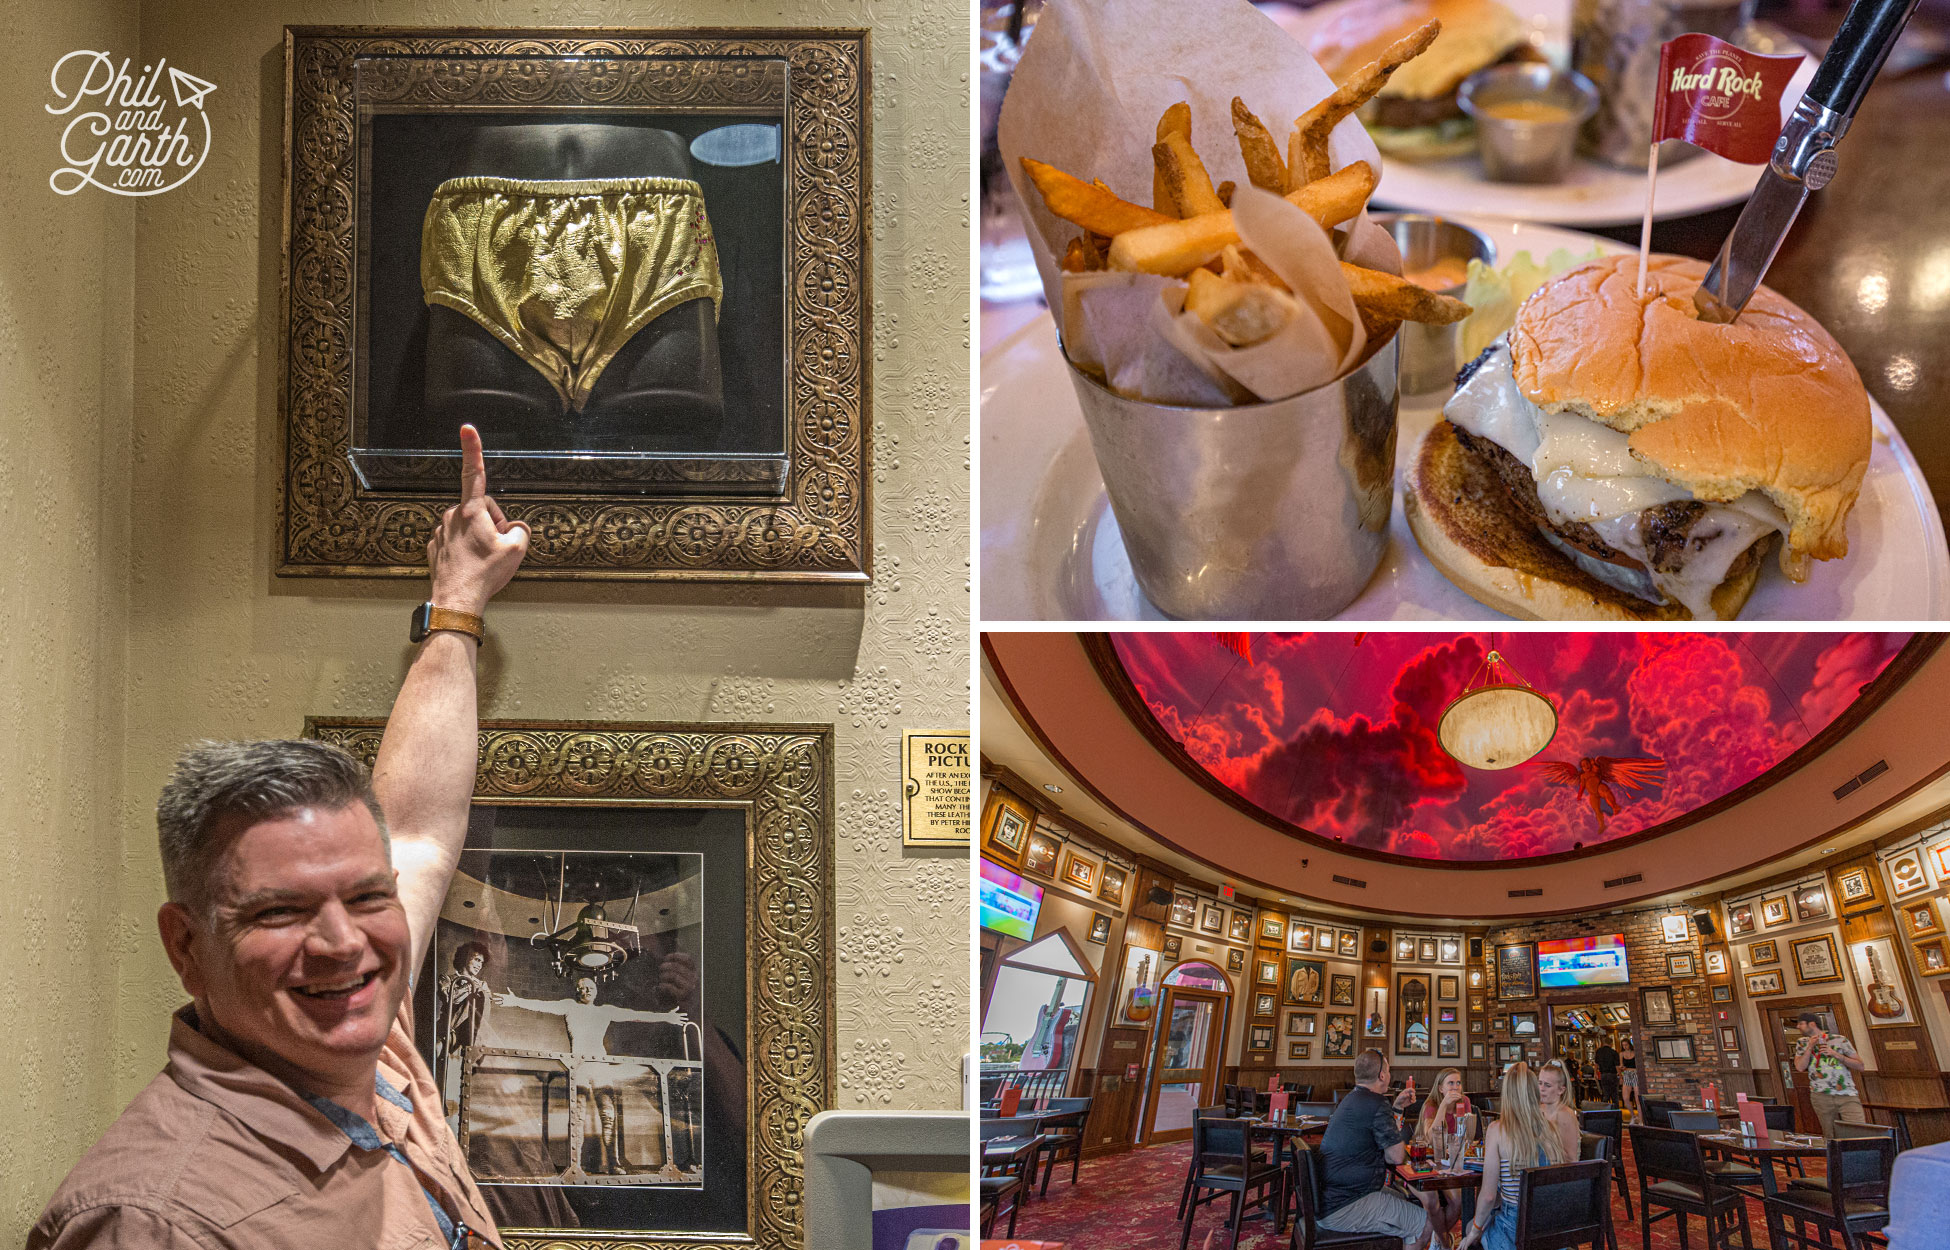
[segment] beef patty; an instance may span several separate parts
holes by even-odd
[[[1448,92],[1430,99],[1414,99],[1397,96],[1379,95],[1359,113],[1362,120],[1368,124],[1386,128],[1401,129],[1436,125],[1447,120],[1465,116],[1457,101],[1457,90],[1452,87]],[[1547,59],[1526,41],[1518,45],[1493,64],[1542,62]]]

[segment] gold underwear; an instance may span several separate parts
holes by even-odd
[[[539,181],[463,176],[436,188],[423,225],[421,276],[425,300],[468,315],[549,380],[569,412],[580,412],[604,368],[638,329],[687,300],[710,296],[715,315],[723,294],[718,258],[699,185],[691,180],[669,178]]]

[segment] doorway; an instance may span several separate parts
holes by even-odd
[[[1602,1101],[1623,1107],[1622,1066],[1619,1070],[1620,1087],[1603,1086],[1598,1075],[1598,1052],[1603,1046],[1620,1052],[1625,1041],[1631,1041],[1636,1052],[1631,1005],[1626,999],[1606,997],[1572,1003],[1554,1002],[1549,1005],[1548,1055],[1565,1063],[1567,1070],[1576,1074],[1576,1097],[1580,1104]]]
[[[1781,1089],[1783,1100],[1795,1108],[1796,1130],[1804,1133],[1821,1131],[1811,1101],[1807,1074],[1795,1070],[1794,1061],[1795,1046],[1801,1040],[1795,1017],[1811,1009],[1822,1016],[1821,1027],[1831,1033],[1844,1034],[1847,1017],[1840,996],[1823,995],[1754,1003],[1762,1016],[1762,1029],[1766,1036],[1770,1063]]]
[[[1165,985],[1146,1097],[1140,1142],[1149,1145],[1190,1139],[1195,1109],[1212,1103],[1219,1078],[1229,996],[1193,987]]]

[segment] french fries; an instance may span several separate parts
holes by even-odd
[[[1153,146],[1153,208],[1124,200],[1100,181],[1093,185],[1043,162],[1023,157],[1023,168],[1053,214],[1082,228],[1084,235],[1071,241],[1060,263],[1063,271],[1080,273],[1109,269],[1182,278],[1187,283],[1184,306],[1233,348],[1264,343],[1287,327],[1304,307],[1284,279],[1242,243],[1231,209],[1235,183],[1215,183],[1193,143],[1191,106],[1180,101],[1164,111],[1157,124]],[[1389,48],[1295,121],[1283,160],[1281,145],[1238,96],[1231,100],[1231,121],[1248,181],[1256,188],[1281,194],[1328,232],[1358,216],[1377,187],[1378,173],[1364,161],[1331,171],[1327,144],[1334,128],[1374,96],[1398,67],[1427,49],[1441,27],[1432,20]],[[1340,266],[1364,329],[1372,339],[1390,334],[1403,320],[1450,325],[1472,311],[1465,303],[1427,290],[1397,276],[1344,262]]]
[[[1291,144],[1289,177],[1307,182],[1329,173],[1328,140],[1334,128],[1380,91],[1395,70],[1427,49],[1440,31],[1440,22],[1433,19],[1385,50],[1379,59],[1362,68],[1327,97],[1296,121]]]

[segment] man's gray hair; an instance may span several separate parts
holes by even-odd
[[[1386,1061],[1381,1051],[1371,1048],[1362,1050],[1354,1059],[1354,1078],[1357,1084],[1363,1084],[1379,1079]]]
[[[234,835],[257,822],[279,818],[305,808],[336,810],[360,801],[372,815],[390,855],[385,821],[366,766],[340,747],[314,740],[268,740],[241,742],[202,741],[191,746],[178,759],[156,805],[162,867],[169,899],[189,909],[201,922],[210,920],[216,866]]]

